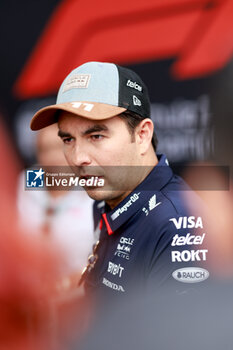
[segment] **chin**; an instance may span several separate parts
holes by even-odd
[[[85,188],[85,190],[89,197],[93,199],[98,201],[105,200],[105,199],[107,195],[108,191],[104,191],[97,188],[98,189],[92,188]]]
[[[93,189],[87,188],[85,189],[89,197],[95,200],[100,201],[107,201],[105,202],[117,200],[123,194],[118,191],[111,190],[107,190]]]

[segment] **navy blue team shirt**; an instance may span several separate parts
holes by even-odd
[[[165,155],[158,155],[159,162],[140,185],[132,192],[116,207],[112,210],[102,202],[96,202],[94,209],[95,224],[100,226],[99,244],[96,253],[98,257],[92,269],[85,279],[85,287],[87,291],[111,296],[118,295],[126,295],[133,290],[154,290],[169,283],[178,291],[184,290],[188,287],[201,283],[208,278],[209,274],[205,267],[208,251],[205,246],[206,234],[202,217],[189,212],[183,194],[187,194],[192,198],[193,193],[179,176],[175,175],[169,165]]]

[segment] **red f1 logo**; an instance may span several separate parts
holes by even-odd
[[[175,79],[187,79],[204,76],[224,67],[232,57],[233,51],[233,0],[149,0],[143,1],[127,0],[118,0],[115,7],[109,0],[89,1],[64,0],[56,10],[50,20],[26,65],[15,85],[14,90],[19,97],[28,98],[55,93],[65,76],[75,67],[87,61],[112,61],[123,64],[160,60],[174,58],[175,62],[171,67],[171,73]]]

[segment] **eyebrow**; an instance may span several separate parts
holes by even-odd
[[[97,124],[95,125],[94,125],[89,128],[83,132],[82,133],[83,137],[84,136],[88,135],[94,132],[107,131],[108,131],[108,128],[103,124]],[[59,137],[61,138],[68,137],[72,137],[71,133],[65,132],[59,129],[58,134]]]
[[[88,135],[94,132],[107,131],[108,131],[108,128],[103,124],[97,124],[92,126],[82,133],[83,136]]]
[[[70,133],[64,132],[61,130],[58,131],[58,135],[60,138],[67,137],[72,137],[72,135]]]

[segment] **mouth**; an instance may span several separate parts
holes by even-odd
[[[104,177],[104,176],[93,174],[86,174],[84,175],[80,175],[80,179],[85,179],[86,180],[94,178],[97,179],[95,178],[99,179],[103,179]]]
[[[85,174],[80,176],[80,179],[85,181],[85,184],[83,185],[86,190],[95,190],[101,188],[99,189],[103,189],[104,184],[105,186],[105,181],[103,176],[98,175],[94,174]]]

